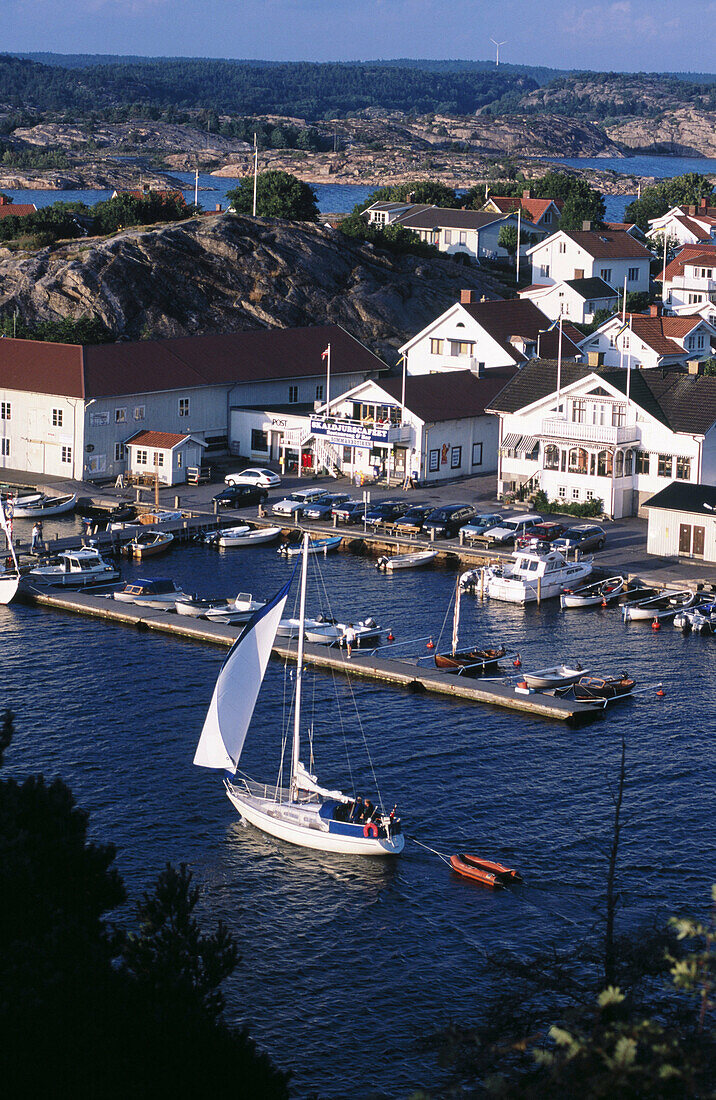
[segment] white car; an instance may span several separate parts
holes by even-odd
[[[225,477],[225,484],[232,486],[245,484],[265,488],[275,487],[281,484],[281,478],[276,474],[270,470],[265,468],[248,468],[239,472],[233,473],[228,473]]]
[[[288,497],[275,503],[272,507],[272,512],[277,515],[284,515],[297,517],[301,515],[304,508],[308,505],[322,500],[329,496],[326,490],[315,488],[300,490],[293,493]]]

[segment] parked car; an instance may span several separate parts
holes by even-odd
[[[268,491],[264,488],[246,484],[232,486],[228,486],[212,498],[220,508],[240,508],[245,506],[256,505],[267,499]]]
[[[603,528],[595,524],[583,524],[569,528],[565,535],[555,540],[553,546],[564,553],[568,551],[577,549],[581,552],[596,550],[602,550],[606,544],[607,536]]]
[[[364,501],[354,500],[349,500],[332,511],[335,516],[338,524],[354,524],[362,522],[366,508]]]
[[[564,524],[554,521],[545,521],[536,525],[526,532],[515,539],[515,549],[541,549],[550,548],[556,539],[564,535],[567,529]]]
[[[273,514],[297,518],[301,516],[305,507],[326,498],[328,494],[326,490],[315,488],[303,490],[297,490],[288,497],[278,501],[272,506]]]
[[[232,486],[241,484],[259,486],[264,488],[275,487],[281,484],[281,480],[279,476],[270,470],[265,468],[253,468],[251,467],[238,472],[227,473],[224,480],[227,485]]]
[[[365,517],[367,524],[373,527],[377,527],[382,523],[391,523],[398,519],[406,513],[409,506],[407,502],[395,500],[380,502],[369,507],[366,513]]]
[[[422,528],[424,521],[434,510],[434,505],[427,503],[419,503],[411,505],[402,517],[396,522],[396,529],[402,533],[418,533]]]
[[[423,525],[424,534],[430,535],[434,531],[434,537],[452,538],[456,536],[460,528],[474,519],[477,514],[477,509],[474,505],[460,504],[452,504],[434,510],[426,519]]]
[[[538,514],[527,514],[504,519],[499,525],[488,530],[483,535],[477,536],[476,541],[482,542],[486,545],[504,545],[512,543],[516,538],[524,534],[543,521],[542,517]]]
[[[462,527],[462,532],[463,536],[466,540],[470,540],[482,535],[492,528],[498,525],[502,522],[503,518],[502,514],[494,513],[480,513],[474,520]]]
[[[336,494],[328,494],[325,499],[308,505],[303,511],[303,517],[307,519],[332,519],[332,510],[349,500],[349,493],[338,493]]]

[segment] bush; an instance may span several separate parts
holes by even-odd
[[[543,490],[539,490],[533,496],[530,501],[536,511],[547,513],[557,513],[569,515],[581,518],[594,518],[603,514],[603,499],[597,498],[583,502],[567,502],[559,499],[550,501]]]

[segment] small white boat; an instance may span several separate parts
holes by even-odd
[[[573,590],[565,590],[560,596],[560,605],[561,609],[582,608],[606,605],[618,599],[624,590],[625,580],[624,576],[616,576]]]
[[[276,636],[283,638],[294,638],[298,637],[300,626],[300,620],[297,618],[289,618],[285,619],[281,619],[276,630]],[[317,628],[326,625],[331,621],[320,615],[316,619],[306,618],[304,621],[304,629],[310,629]]]
[[[177,586],[173,580],[164,578],[156,578],[154,579],[139,579],[135,582],[125,584],[124,588],[113,593],[112,598],[117,601],[130,603],[162,610],[173,610],[177,599],[185,595],[182,589]]]
[[[223,598],[203,598],[196,595],[185,594],[176,600],[175,609],[179,615],[197,618],[204,617],[208,611],[219,609],[225,610],[233,605],[233,601]]]
[[[11,526],[6,514],[4,501],[0,500],[0,526],[5,536],[7,551],[9,556],[6,563],[0,566],[0,605],[6,605],[10,603],[17,593],[20,581],[20,574],[19,567],[12,541]]]
[[[679,611],[673,619],[673,625],[685,633],[693,632],[704,635],[716,633],[716,601],[711,600]]]
[[[220,549],[243,548],[273,542],[280,536],[282,530],[279,526],[252,529],[247,526],[223,529],[219,532],[216,544]]]
[[[376,563],[376,568],[386,572],[392,572],[396,570],[416,568],[426,566],[436,559],[438,552],[435,550],[423,550],[400,555],[385,556],[381,556]]]
[[[14,492],[10,490],[4,490],[0,492],[0,502],[4,503],[8,514],[13,510],[16,504],[22,507],[29,506],[36,504],[45,498],[45,494],[40,492]]]
[[[16,503],[14,507],[14,518],[35,518],[42,519],[69,513],[74,511],[77,500],[77,494],[66,494],[58,496],[50,497],[44,495],[40,500],[28,504],[21,501]]]
[[[33,567],[29,573],[29,578],[38,583],[57,587],[80,588],[95,585],[111,583],[119,579],[121,573],[115,566],[104,561],[95,547],[88,547],[73,551],[65,551],[59,554],[59,563]]]
[[[568,685],[576,682],[582,677],[588,674],[590,670],[582,668],[579,664],[573,666],[559,665],[525,673],[520,677],[532,688],[554,688]]]
[[[327,553],[338,549],[342,541],[342,536],[333,536],[325,538],[309,540],[306,549],[306,553],[311,554]],[[278,548],[278,553],[286,557],[291,558],[301,556],[304,551],[304,547],[303,543],[293,545],[289,544],[285,544]]]
[[[174,537],[170,532],[148,531],[139,534],[121,548],[121,554],[141,559],[146,557],[155,556],[168,550],[174,541]]]
[[[345,623],[327,623],[311,627],[306,624],[305,633],[306,640],[313,644],[330,645],[342,645],[349,625]],[[362,642],[380,642],[384,631],[372,618],[353,623],[353,629],[355,633],[355,647],[360,647]]]
[[[624,622],[633,621],[659,620],[673,618],[678,612],[691,606],[696,600],[696,593],[690,590],[685,590],[673,592],[664,589],[661,593],[639,602],[627,604],[622,607],[622,617]]]
[[[503,567],[492,567],[487,570],[487,592],[490,598],[520,604],[559,596],[565,587],[572,587],[588,577],[592,571],[593,559],[589,558],[569,563],[560,552],[555,550],[542,554],[537,551],[524,550],[513,553],[514,562]]]
[[[207,610],[204,617],[210,621],[223,624],[237,624],[246,623],[254,613],[264,607],[266,601],[254,600],[251,594],[245,593],[239,593],[234,601],[230,601],[223,607],[219,607]]]

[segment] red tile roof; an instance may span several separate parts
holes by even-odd
[[[605,230],[575,231],[563,231],[567,237],[578,243],[593,259],[619,259],[623,258],[652,259],[652,254],[648,249],[625,231]]]
[[[494,203],[502,213],[508,213],[514,211],[521,207],[523,211],[527,212],[532,222],[536,224],[543,215],[550,205],[554,205],[560,213],[564,204],[562,200],[527,198],[521,198],[517,196],[496,196],[490,195],[488,201]]]
[[[684,350],[681,344],[677,343],[677,339],[682,339],[702,321],[701,317],[679,317],[667,316],[653,317],[635,313],[632,317],[631,327],[633,332],[658,354],[664,356],[684,355]]]
[[[490,368],[480,377],[468,370],[451,371],[446,373],[408,376],[406,383],[405,398],[407,408],[422,420],[434,423],[482,415],[489,404],[519,370],[515,367]],[[402,379],[398,377],[380,379],[379,384],[392,398],[401,401]]]
[[[165,449],[171,449],[192,437],[188,434],[179,434],[147,430],[142,430],[127,440],[127,445],[142,445],[148,448]]]
[[[666,277],[668,281],[676,276],[683,274],[686,265],[698,264],[703,266],[716,265],[716,242],[711,246],[699,244],[685,244],[671,262],[666,265]],[[663,274],[661,273],[655,277],[657,281],[663,281]]]
[[[13,203],[11,204],[0,204],[0,218],[15,216],[22,217],[37,212],[37,207],[33,204],[19,204]]]
[[[700,241],[707,241],[711,240],[710,233],[696,221],[689,217],[685,216],[676,216],[673,220],[679,223],[690,232]]]

